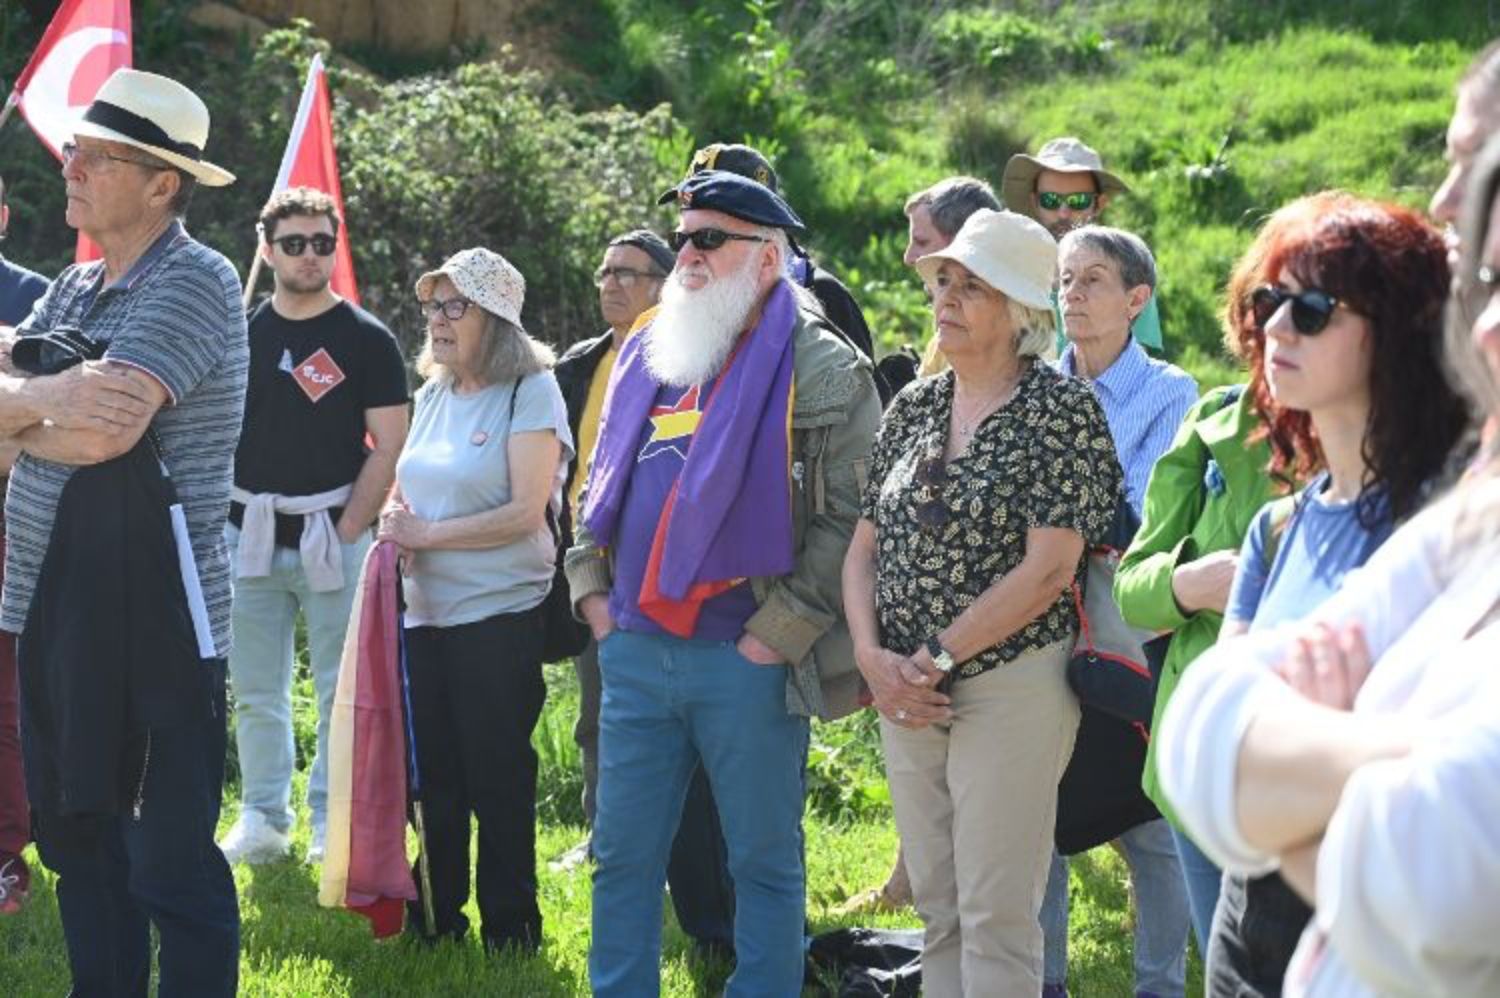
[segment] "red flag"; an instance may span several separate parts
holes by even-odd
[[[272,195],[289,187],[306,186],[322,191],[332,197],[345,224],[337,244],[331,289],[342,297],[357,304],[360,300],[354,273],[347,220],[344,207],[340,177],[334,146],[331,105],[325,69],[320,55],[314,55]]]
[[[18,107],[35,133],[54,155],[61,160],[61,146],[72,139],[72,127],[102,85],[115,70],[132,65],[131,16],[129,0],[64,0],[48,27],[32,57],[16,81],[6,105]],[[100,258],[98,246],[79,232],[76,259],[79,263]]]

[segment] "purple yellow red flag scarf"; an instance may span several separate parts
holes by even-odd
[[[768,296],[759,322],[742,339],[711,391],[679,476],[662,509],[638,602],[643,612],[674,636],[691,637],[702,603],[748,577],[786,574],[793,566],[790,479],[790,414],[794,360],[793,341],[797,303],[784,278]],[[660,388],[646,366],[643,348],[650,326],[625,342],[613,371],[591,467],[584,521],[601,546],[611,546],[636,458],[640,435]]]
[[[400,669],[400,620],[396,545],[383,541],[370,548],[356,592],[344,648],[330,723],[326,844],[318,900],[323,907],[345,907],[369,918],[377,939],[400,932],[406,903],[417,896],[406,854],[406,737]]]

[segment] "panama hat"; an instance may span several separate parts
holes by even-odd
[[[501,255],[485,248],[470,248],[455,253],[439,269],[423,274],[416,282],[415,289],[418,299],[424,301],[430,298],[433,286],[440,277],[447,276],[459,292],[476,305],[519,328],[522,326],[520,313],[524,303],[525,283],[523,275]]]
[[[1006,208],[1030,216],[1034,210],[1032,202],[1037,177],[1044,170],[1068,173],[1089,172],[1095,176],[1100,194],[1129,193],[1129,187],[1116,175],[1104,169],[1102,159],[1096,151],[1075,137],[1062,137],[1047,142],[1035,157],[1022,153],[1010,157],[1003,174],[1001,196]]]
[[[947,248],[919,258],[914,266],[925,281],[931,282],[944,260],[952,260],[962,265],[983,281],[1009,298],[1034,308],[1051,310],[1051,294],[1057,262],[1057,241],[1042,225],[1030,218],[1012,211],[979,209],[969,217]]]
[[[74,135],[118,142],[144,150],[189,174],[206,186],[217,187],[234,183],[235,175],[202,159],[208,136],[210,120],[208,109],[197,95],[181,84],[169,78],[128,68],[121,68],[113,73],[105,82],[74,128]]]

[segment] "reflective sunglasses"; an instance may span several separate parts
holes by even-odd
[[[474,302],[464,298],[456,297],[445,300],[429,299],[421,302],[420,307],[423,317],[430,320],[440,312],[451,322],[456,322],[462,319]]]
[[[1065,194],[1049,191],[1039,191],[1037,195],[1038,204],[1043,210],[1054,211],[1060,210],[1065,204],[1072,211],[1086,211],[1093,208],[1099,196],[1097,192],[1078,192]]]
[[[674,253],[680,252],[689,242],[700,251],[708,252],[719,249],[728,241],[768,242],[766,238],[759,236],[734,233],[715,228],[701,228],[690,232],[676,231],[669,234],[668,242]]]
[[[652,271],[643,271],[627,267],[600,267],[593,273],[595,286],[602,288],[612,276],[622,289],[631,289],[638,280],[660,280],[667,276],[661,273]]]
[[[310,245],[314,254],[320,257],[328,257],[335,252],[337,241],[336,237],[328,234],[315,234],[311,236],[297,235],[288,235],[269,240],[273,244],[279,246],[286,255],[295,257],[303,255],[306,248]]]
[[[1291,301],[1291,316],[1294,328],[1303,335],[1314,336],[1325,329],[1339,304],[1339,300],[1323,291],[1315,289],[1306,289],[1296,295],[1268,284],[1255,289],[1250,295],[1250,306],[1253,319],[1258,329],[1264,330],[1285,303]]]

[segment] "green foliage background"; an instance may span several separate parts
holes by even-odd
[[[1294,196],[1333,186],[1421,205],[1442,173],[1442,137],[1455,79],[1474,51],[1500,30],[1495,0],[1181,0],[1167,5],[1140,0],[937,0],[923,5],[877,0],[577,0],[532,7],[527,27],[556,47],[548,75],[516,69],[507,51],[477,39],[453,51],[401,56],[366,49],[331,53],[339,144],[357,269],[368,304],[412,344],[421,330],[409,289],[421,271],[463,245],[488,244],[515,260],[529,280],[526,323],[545,338],[564,344],[598,327],[589,273],[607,236],[630,225],[670,225],[652,196],[676,177],[693,148],[712,140],[748,140],[774,156],[790,199],[811,225],[814,253],[855,289],[884,348],[926,336],[921,290],[902,264],[905,196],[954,171],[971,172],[997,183],[1008,155],[1059,134],[1079,134],[1131,181],[1135,192],[1112,207],[1109,221],[1141,232],[1159,253],[1168,354],[1209,380],[1231,376],[1218,345],[1217,300],[1230,265],[1263,215]],[[329,47],[309,24],[293,24],[258,41],[203,35],[186,21],[190,0],[136,0],[136,65],[186,79],[202,93],[215,115],[210,154],[241,175],[229,192],[202,192],[188,219],[196,232],[245,268],[254,249],[251,221],[275,174],[308,57]],[[72,234],[61,225],[61,187],[50,159],[15,117],[0,135],[1,163],[17,210],[7,254],[51,273],[69,261]],[[43,26],[9,3],[0,8],[0,76],[11,79],[25,62]]]

